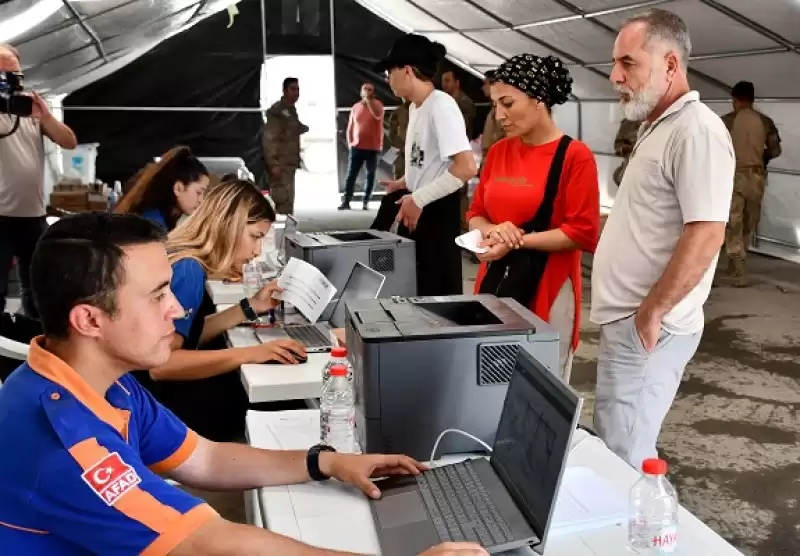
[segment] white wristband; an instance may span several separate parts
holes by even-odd
[[[464,186],[464,182],[452,174],[448,170],[431,182],[415,191],[412,195],[413,200],[417,206],[421,208],[458,190]]]

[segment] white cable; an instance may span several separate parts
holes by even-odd
[[[434,444],[429,461],[432,462],[434,461],[436,452],[439,444],[443,437],[448,433],[456,432],[476,442],[486,449],[490,453],[492,453],[492,449],[487,443],[476,437],[466,432],[459,429],[446,429],[440,433]]]

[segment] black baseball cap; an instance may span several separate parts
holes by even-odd
[[[398,38],[384,59],[373,66],[374,71],[382,73],[397,67],[411,66],[415,68],[423,75],[431,79],[437,75],[440,65],[446,54],[446,48],[439,43],[434,42],[424,36],[409,33]]]

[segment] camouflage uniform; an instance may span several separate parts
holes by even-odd
[[[490,148],[501,139],[505,137],[505,131],[495,117],[496,113],[494,107],[492,107],[486,118],[481,139],[482,154],[481,171],[486,160]]]
[[[410,103],[405,102],[391,113],[389,120],[389,140],[392,147],[398,149],[398,155],[394,163],[394,179],[399,179],[403,177],[405,173],[405,143],[406,135],[409,119],[409,109]]]
[[[470,98],[467,94],[460,90],[453,98],[454,98],[462,113],[465,122],[465,126],[468,139],[471,140],[472,138],[473,125],[476,113],[474,102]],[[464,232],[468,231],[468,223],[466,220],[466,214],[470,205],[468,186],[461,187],[461,198],[460,202],[461,218],[461,231]]]
[[[629,159],[638,137],[638,132],[641,122],[623,119],[621,123],[614,142],[615,155],[624,157],[622,164],[614,171],[613,176],[614,181],[618,187],[621,183],[625,170],[629,162]]]
[[[475,104],[467,94],[460,90],[454,98],[461,111],[465,121],[466,130],[468,139],[472,139],[473,124],[476,114]]]
[[[276,212],[283,214],[293,214],[295,195],[295,172],[301,165],[300,152],[300,136],[308,131],[308,127],[300,122],[294,105],[287,104],[282,99],[271,106],[267,112],[267,120],[263,128],[262,145],[269,178],[269,186],[270,194],[276,205]],[[275,178],[271,172],[276,167],[280,173],[279,177]]]
[[[724,116],[723,120],[731,135],[736,157],[736,168],[729,220],[726,230],[725,248],[730,263],[726,273],[734,279],[734,285],[746,286],[745,261],[753,233],[757,231],[765,187],[766,163],[781,154],[780,137],[772,119],[750,108],[742,108]]]

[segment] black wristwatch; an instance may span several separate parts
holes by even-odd
[[[240,300],[239,304],[245,316],[248,321],[255,321],[258,319],[258,315],[255,311],[250,304],[249,300],[246,297]]]
[[[320,452],[326,451],[327,452],[335,452],[336,450],[332,447],[326,444],[318,444],[313,446],[308,450],[306,458],[307,470],[312,480],[317,481],[323,481],[329,479],[330,477],[322,473],[319,466],[319,460]]]

